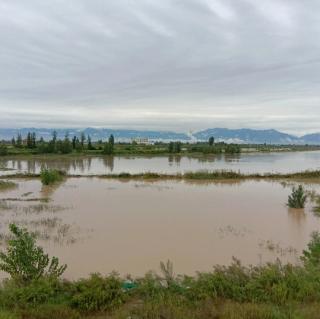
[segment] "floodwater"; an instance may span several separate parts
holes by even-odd
[[[132,173],[150,172],[167,173],[181,173],[192,170],[192,171],[205,169],[212,170],[223,169],[240,171],[243,173],[262,173],[277,172],[284,173],[312,169],[320,169],[320,151],[310,151],[306,152],[250,153],[245,153],[238,155],[226,155],[193,157],[179,156],[153,156],[149,157],[133,156],[128,157],[106,156],[87,157],[55,156],[42,156],[36,157],[14,158],[4,157],[0,158],[0,174],[13,174],[19,172],[38,173],[43,165],[52,168],[60,169],[72,174],[103,174],[127,172]]]
[[[158,270],[159,262],[169,259],[173,262],[176,273],[193,274],[197,271],[208,271],[216,264],[230,264],[233,255],[245,264],[256,264],[279,259],[295,263],[299,262],[299,256],[309,240],[311,232],[320,229],[320,219],[312,213],[312,203],[308,203],[306,210],[289,210],[285,205],[292,186],[269,181],[251,181],[215,183],[190,183],[182,181],[160,181],[154,182],[110,180],[95,178],[69,178],[55,187],[43,187],[38,179],[16,180],[18,188],[0,193],[0,230],[3,238],[9,222],[15,222],[38,231],[40,242],[51,255],[58,256],[61,262],[68,264],[68,268],[65,274],[66,278],[79,278],[94,272],[108,273],[115,270],[122,274],[142,275],[149,270]],[[320,194],[320,185],[312,184],[305,187]]]

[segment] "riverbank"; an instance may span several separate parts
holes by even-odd
[[[161,174],[153,172],[149,172],[133,174],[127,172],[123,172],[118,174],[67,174],[63,173],[63,178],[94,178],[109,179],[132,180],[149,180],[153,181],[162,180],[191,180],[215,182],[216,181],[231,180],[310,180],[320,180],[320,170],[309,170],[300,172],[286,173],[269,173],[261,174],[257,173],[249,174],[243,174],[239,172],[228,170],[216,170],[214,171],[204,170],[192,171],[183,173],[171,174]],[[0,179],[21,179],[40,178],[41,174],[19,173],[12,174],[6,174],[0,175]]]

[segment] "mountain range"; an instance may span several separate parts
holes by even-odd
[[[213,128],[191,133],[182,133],[170,131],[146,130],[113,129],[103,128],[87,128],[83,129],[66,128],[62,129],[56,129],[59,138],[63,138],[67,133],[70,137],[75,135],[80,136],[81,132],[91,136],[92,140],[106,140],[112,133],[117,141],[129,141],[136,138],[147,138],[153,141],[167,141],[171,140],[192,141],[207,141],[212,135],[217,142],[224,141],[229,143],[272,144],[307,144],[320,145],[320,133],[316,133],[305,135],[300,137],[278,131],[273,129],[265,130],[249,129],[245,128],[239,129]],[[54,129],[42,128],[24,128],[20,129],[8,128],[0,128],[0,139],[8,140],[20,133],[24,138],[30,132],[35,132],[38,137],[42,137],[48,141],[52,136]]]

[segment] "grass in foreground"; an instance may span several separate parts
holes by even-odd
[[[0,288],[0,318],[35,319],[105,318],[114,319],[142,318],[147,319],[203,319],[212,318],[233,319],[310,318],[317,318],[320,310],[320,233],[314,233],[310,242],[301,259],[301,265],[283,264],[279,261],[264,265],[245,267],[237,259],[229,266],[215,266],[212,271],[199,273],[195,276],[175,275],[172,262],[161,263],[160,274],[151,272],[140,278],[123,279],[114,273],[107,276],[92,274],[89,278],[72,281],[61,280],[60,277],[66,266],[60,266],[55,256],[51,259],[36,243],[34,236],[24,229],[10,225],[13,237],[9,242],[7,251],[0,254],[0,268],[11,275],[11,279],[4,280]]]

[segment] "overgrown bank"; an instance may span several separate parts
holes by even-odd
[[[127,172],[123,172],[116,174],[93,174],[87,175],[83,174],[79,175],[75,174],[66,174],[65,172],[54,170],[47,170],[47,169],[38,174],[23,173],[11,174],[6,174],[0,175],[0,179],[19,178],[42,178],[42,180],[53,179],[55,181],[63,177],[82,178],[80,177],[92,178],[128,179],[163,180],[169,179],[182,180],[203,180],[208,181],[231,180],[248,180],[252,179],[263,180],[276,180],[287,179],[298,180],[309,179],[320,180],[320,170],[312,170],[290,173],[270,173],[258,174],[260,173],[244,174],[239,172],[226,170],[221,170],[209,171],[207,170],[193,171],[175,174],[164,174],[152,172],[148,172],[132,174]]]
[[[239,318],[243,319],[252,318],[318,318],[320,307],[320,233],[314,233],[308,246],[302,255],[300,265],[283,264],[279,261],[270,264],[246,267],[236,260],[229,266],[215,266],[212,271],[199,273],[195,276],[175,275],[171,261],[160,264],[160,273],[151,272],[140,278],[123,278],[114,273],[107,276],[93,274],[88,278],[75,281],[61,280],[60,276],[65,269],[66,265],[61,265],[56,257],[51,258],[36,244],[35,236],[11,224],[12,237],[8,244],[7,250],[0,254],[0,269],[9,273],[11,278],[3,282],[0,289],[0,318],[10,319],[41,318],[45,319],[90,318],[106,318],[121,319],[128,318],[161,319],[166,318],[171,319]]]

